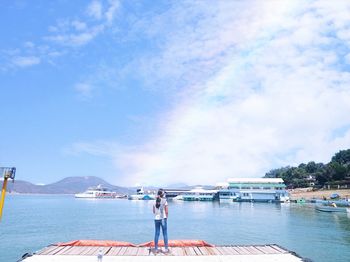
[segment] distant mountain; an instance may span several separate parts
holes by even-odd
[[[170,184],[165,187],[168,188],[173,188],[180,189],[187,188],[190,186],[184,183],[176,183],[174,184]]]
[[[21,180],[15,180],[15,183],[9,183],[8,186],[7,191],[11,192],[22,193],[27,193],[50,194],[73,194],[85,191],[89,187],[96,186],[100,184],[105,187],[111,190],[121,194],[128,194],[133,193],[127,188],[112,185],[100,178],[92,176],[86,176],[84,177],[68,177],[54,183],[45,185],[35,185],[29,182]]]
[[[169,185],[166,187],[163,188],[166,189],[177,189],[190,190],[196,187],[202,187],[204,189],[213,189],[214,187],[215,186],[207,185],[189,185],[182,183],[176,183],[178,184],[173,184]]]

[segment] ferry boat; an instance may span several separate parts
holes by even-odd
[[[150,194],[145,193],[143,187],[139,188],[141,189],[137,189],[137,193],[133,195],[129,195],[128,198],[130,200],[153,200],[157,197],[156,196],[155,194],[148,193]]]
[[[233,178],[228,180],[227,186],[219,191],[219,196],[220,202],[235,201],[244,202],[242,201],[253,202],[289,202],[289,195],[286,189],[284,182],[281,178]]]
[[[109,198],[115,198],[117,197],[117,193],[112,191],[110,191],[106,188],[102,187],[102,185],[97,185],[99,186],[88,188],[86,192],[75,194],[76,199],[77,198],[104,198],[102,199]]]
[[[182,199],[185,201],[213,201],[215,198],[216,193],[217,195],[218,190],[208,190],[204,189],[201,187],[197,187],[187,192],[182,195]]]

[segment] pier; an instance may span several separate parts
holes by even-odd
[[[46,247],[31,256],[23,258],[22,262],[102,262],[136,262],[140,261],[153,262],[170,262],[174,261],[191,262],[201,261],[216,262],[226,262],[230,261],[235,262],[266,262],[270,261],[281,262],[290,262],[305,261],[294,253],[276,244],[262,245],[236,245],[214,246],[187,246],[183,247],[177,246],[170,247],[170,252],[154,252],[154,248],[147,246],[78,246],[61,245],[57,244]]]

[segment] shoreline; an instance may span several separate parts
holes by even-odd
[[[308,188],[299,188],[301,189],[296,189],[290,190],[288,191],[290,195],[290,199],[293,200],[304,198],[305,200],[318,199],[323,199],[324,197],[328,200],[330,199],[330,195],[334,193],[338,193],[340,196],[340,198],[350,198],[350,189],[340,189],[322,190],[312,191],[312,189]]]
[[[321,190],[323,189],[314,191],[313,192],[311,188],[296,188],[298,189],[294,189],[288,190],[289,195],[291,200],[295,200],[300,199],[302,198],[306,200],[319,199],[323,199],[324,197],[328,200],[330,199],[330,195],[334,193],[338,193],[340,196],[340,198],[346,198],[350,199],[350,189],[335,189],[327,190],[329,189]],[[47,196],[53,195],[60,196],[74,196],[74,194],[66,193],[23,193],[11,192],[7,192],[7,195],[17,195],[28,196],[32,195]]]

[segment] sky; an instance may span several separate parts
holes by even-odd
[[[176,183],[199,184],[212,184],[236,177],[261,177],[271,169],[313,161],[327,163],[337,151],[350,148],[350,2],[345,0],[283,1],[274,0],[222,1],[98,0],[60,0],[46,1],[2,0],[0,4],[0,120],[0,166],[17,166],[17,178],[39,184],[52,183],[69,176],[98,176],[115,185],[129,186],[140,185],[167,185]]]

